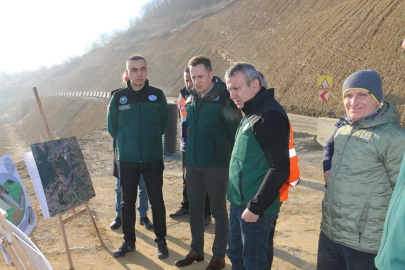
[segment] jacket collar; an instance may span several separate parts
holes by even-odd
[[[190,94],[187,88],[185,87],[181,89],[180,92],[181,96],[186,100],[187,98]]]
[[[244,108],[243,106],[242,110],[245,114],[246,115],[251,114],[260,104],[266,100],[274,99],[274,88],[271,88],[267,90],[263,87],[262,87],[258,93],[251,99],[244,103]]]
[[[392,104],[388,102],[384,101],[378,112],[360,120],[356,121],[351,120],[346,114],[344,118],[345,122],[353,127],[355,126],[361,128],[368,128],[388,123],[396,123],[400,124],[400,116],[398,111],[396,107]]]
[[[147,78],[144,85],[139,91],[135,91],[132,89],[129,79],[127,82],[127,88],[133,92],[136,93],[142,93],[146,91],[145,89],[149,87],[149,82]]]
[[[210,91],[202,98],[204,99],[210,96],[214,96],[221,92],[225,90],[226,92],[226,85],[222,82],[220,78],[216,76],[214,76],[212,80],[212,81],[214,84]],[[196,99],[200,98],[198,93],[195,89],[194,87],[188,92]]]

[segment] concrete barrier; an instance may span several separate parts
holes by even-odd
[[[318,120],[317,138],[317,142],[322,146],[326,146],[325,145],[327,141],[332,135],[335,129],[336,129],[335,124],[340,120],[338,119],[321,117]]]

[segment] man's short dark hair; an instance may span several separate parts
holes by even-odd
[[[211,72],[212,70],[211,62],[209,58],[201,55],[197,56],[195,56],[189,60],[188,65],[194,67],[200,64],[203,64],[205,68],[208,72]]]
[[[185,67],[184,73],[190,73],[190,68],[188,66],[186,69]]]
[[[134,54],[130,56],[129,57],[126,62],[126,69],[128,69],[129,62],[133,60],[141,60],[145,61],[145,65],[147,63],[144,57],[139,54]]]
[[[229,78],[234,76],[237,72],[241,72],[244,76],[246,80],[247,84],[247,86],[250,86],[253,81],[253,80],[258,79],[260,83],[261,87],[262,85],[258,72],[252,64],[244,62],[238,62],[234,64],[226,71],[225,76],[225,80]]]

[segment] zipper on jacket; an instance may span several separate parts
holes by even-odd
[[[138,114],[139,120],[139,127],[140,135],[139,144],[140,148],[139,146],[140,152],[140,163],[142,163],[142,125],[141,108],[141,104],[139,94],[140,93],[136,92],[138,96],[139,112],[139,116]]]
[[[242,189],[243,185],[243,172],[241,169],[239,172],[239,190],[241,198],[241,205],[243,205],[244,198]]]
[[[358,226],[359,238],[359,243],[361,243],[361,236],[364,232],[365,230],[365,226],[367,218],[370,202],[371,201],[367,201],[367,202],[363,211],[360,217],[359,222],[357,228]]]
[[[194,125],[194,161],[193,163],[195,167],[196,165],[196,151],[197,133],[197,125],[199,117],[198,110],[199,110],[198,106],[199,106],[198,98],[196,98],[195,101],[194,112],[196,116],[196,119]]]
[[[212,138],[213,142],[214,152],[216,157],[218,158],[217,147],[216,140],[214,136]]]
[[[355,127],[353,127],[344,145],[341,156],[340,157],[339,163],[339,167],[336,172],[334,176],[334,180],[331,186],[331,192],[330,190],[331,197],[329,203],[329,211],[330,221],[328,229],[329,236],[331,236],[331,229],[333,221],[332,214],[331,216],[332,208],[332,203],[333,189],[335,181],[336,176],[338,173],[340,169],[341,163],[343,158],[343,154],[348,143],[348,142],[350,139],[355,130]],[[332,238],[331,240],[333,240]]]

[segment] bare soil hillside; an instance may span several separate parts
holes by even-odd
[[[110,91],[121,85],[120,78],[125,67],[124,63],[127,56],[133,53],[141,53],[146,57],[149,67],[149,77],[151,84],[163,89],[168,96],[177,96],[178,90],[183,86],[182,71],[191,57],[200,54],[208,55],[212,60],[214,70],[220,78],[234,61],[247,61],[252,63],[263,72],[272,87],[276,87],[276,97],[288,112],[313,116],[339,117],[343,112],[341,104],[341,86],[346,76],[359,69],[374,69],[379,72],[382,78],[385,91],[385,99],[396,104],[403,116],[405,109],[405,80],[403,74],[405,67],[404,51],[399,47],[404,36],[403,23],[403,15],[405,11],[405,2],[400,0],[295,0],[287,1],[265,0],[234,0],[223,8],[182,25],[173,24],[172,18],[163,18],[130,30],[115,39],[103,49],[98,49],[48,71],[26,72],[13,81],[0,85],[0,93],[11,97],[32,96],[30,88],[35,85],[41,93],[49,93],[73,91]],[[324,104],[318,100],[317,79],[319,75],[328,75],[335,76],[329,102]]]

